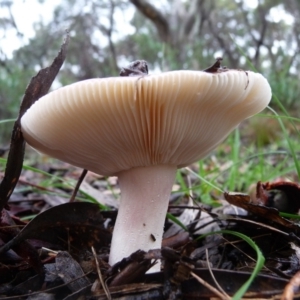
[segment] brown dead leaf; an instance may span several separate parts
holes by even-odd
[[[277,209],[270,207],[262,206],[264,205],[255,204],[252,202],[250,196],[246,194],[225,192],[224,195],[225,199],[231,204],[242,208],[246,210],[252,214],[266,219],[273,222],[281,225],[287,228],[293,229],[297,232],[299,231],[299,227],[293,223],[279,215],[279,211]]]
[[[73,246],[80,249],[84,246],[106,246],[109,244],[111,237],[111,233],[103,227],[104,219],[98,205],[90,203],[80,202],[75,202],[71,203],[67,203],[53,207],[38,215],[23,228],[15,238],[11,240],[0,249],[0,254],[8,250],[12,247],[27,239],[38,239],[53,243],[61,246],[62,243],[67,246],[69,242]]]

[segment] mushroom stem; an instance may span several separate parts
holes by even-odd
[[[173,165],[156,165],[152,166],[134,168],[129,170],[123,171],[118,174],[121,191],[121,201],[114,229],[110,253],[109,262],[112,265],[140,249],[146,251],[153,249],[161,248],[162,239],[164,224],[168,206],[170,194],[174,183],[177,167]],[[158,263],[152,268],[150,272],[155,272],[160,270],[160,264]]]

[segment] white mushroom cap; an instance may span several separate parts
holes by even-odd
[[[223,140],[243,120],[259,112],[267,106],[271,98],[271,90],[267,81],[262,75],[249,71],[229,70],[225,72],[213,74],[200,71],[176,71],[141,77],[121,77],[87,80],[66,86],[48,94],[32,105],[21,119],[22,132],[26,140],[31,146],[44,153],[69,163],[103,175],[112,175],[131,168],[155,165],[175,165],[179,168],[190,164],[204,157]]]

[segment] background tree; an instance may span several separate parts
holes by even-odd
[[[64,0],[55,8],[51,23],[38,22],[35,26],[35,35],[28,44],[15,51],[11,59],[7,59],[4,54],[0,54],[0,104],[6,109],[0,111],[0,119],[16,116],[17,104],[28,81],[40,68],[47,66],[56,53],[65,30],[69,29],[71,40],[66,62],[56,82],[56,86],[68,84],[75,81],[96,77],[117,76],[120,67],[135,59],[142,58],[149,62],[151,72],[179,69],[203,69],[211,64],[216,56],[223,56],[225,65],[231,68],[249,68],[253,67],[267,76],[276,95],[290,108],[295,107],[300,93],[298,69],[300,65],[299,51],[300,47],[300,5],[298,0],[259,0],[256,5],[249,7],[249,1],[239,0],[206,1],[202,0],[168,0],[155,2],[143,0],[99,0],[95,1],[73,0]],[[17,34],[21,34],[15,24],[12,12],[9,18],[0,19],[0,29],[4,33],[9,28],[15,28]],[[11,2],[1,0],[0,5],[10,10]]]

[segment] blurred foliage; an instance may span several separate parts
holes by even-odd
[[[224,65],[230,68],[254,68],[265,75],[269,80],[274,92],[287,108],[293,109],[298,107],[300,91],[298,70],[300,66],[300,2],[296,0],[285,1],[275,0],[248,1],[240,0],[227,0],[217,1],[193,0],[189,1],[179,0],[150,1],[142,0],[100,0],[96,1],[74,0],[63,0],[54,10],[51,22],[40,21],[34,25],[35,35],[28,43],[15,51],[9,59],[0,49],[0,120],[16,116],[20,100],[27,84],[40,68],[46,67],[55,56],[66,30],[70,32],[71,40],[66,61],[54,86],[65,85],[80,80],[96,77],[117,76],[120,68],[133,60],[141,58],[149,62],[151,71],[155,72],[178,69],[204,69],[213,63],[216,56],[224,56]],[[12,1],[0,1],[0,8],[8,13],[4,16],[0,15],[0,42],[7,30],[14,30],[19,37],[23,34],[17,26],[11,9]],[[1,125],[0,144],[6,143],[9,130]]]
[[[16,118],[18,114],[21,99],[28,83],[33,75],[29,70],[25,70],[21,67],[15,64],[10,61],[8,61],[5,65],[1,67],[0,76],[0,115],[0,120]],[[12,123],[5,123],[0,125],[0,147],[3,141],[8,141],[10,137],[12,127]]]

